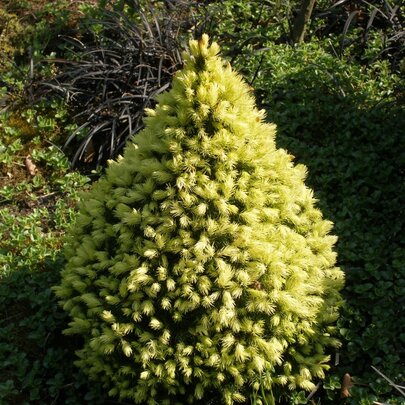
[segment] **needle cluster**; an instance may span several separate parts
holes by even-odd
[[[292,157],[275,146],[275,126],[264,122],[264,112],[257,109],[249,87],[218,55],[219,48],[204,35],[200,41],[190,41],[190,53],[185,55],[185,66],[175,77],[171,90],[159,96],[156,109],[147,111],[146,127],[126,148],[122,158],[111,162],[105,176],[83,197],[77,221],[71,231],[66,252],[68,263],[62,274],[62,283],[54,289],[72,320],[66,332],[81,335],[84,340],[77,365],[110,388],[111,395],[151,404],[194,403],[214,390],[220,392],[225,404],[244,401],[261,384],[266,389],[312,389],[315,379],[324,377],[328,359],[324,349],[337,343],[333,335],[344,275],[335,265],[334,236],[329,235],[332,225],[314,205],[313,192],[305,186],[306,167],[292,164]]]

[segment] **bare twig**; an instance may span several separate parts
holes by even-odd
[[[373,366],[371,366],[373,370],[379,374],[382,377],[394,388],[399,392],[400,392],[403,397],[405,397],[405,392],[404,390],[400,388],[400,386],[394,383],[391,379],[386,376],[380,371],[375,367]]]
[[[310,393],[306,398],[306,402],[308,402],[315,394],[320,387],[321,385],[321,383],[319,382]]]

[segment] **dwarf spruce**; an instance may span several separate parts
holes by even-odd
[[[77,363],[90,377],[102,382],[112,395],[138,403],[157,404],[194,403],[217,392],[225,405],[244,401],[260,386],[272,392],[314,388],[315,379],[323,378],[328,359],[324,349],[337,344],[333,334],[343,279],[342,272],[334,266],[335,254],[332,249],[336,238],[328,234],[332,225],[314,205],[313,192],[305,186],[306,167],[292,164],[292,157],[275,146],[275,126],[263,122],[264,112],[257,109],[249,88],[237,74],[217,56],[219,48],[204,35],[201,41],[190,41],[190,54],[184,56],[186,65],[176,76],[170,91],[159,95],[156,110],[147,110],[146,127],[126,148],[122,158],[110,163],[105,176],[83,196],[77,221],[71,231],[66,250],[68,262],[62,273],[62,283],[54,289],[72,319],[66,333],[82,335],[84,342]]]

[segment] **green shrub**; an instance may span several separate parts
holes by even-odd
[[[241,401],[261,387],[278,398],[293,388],[313,389],[315,379],[323,378],[329,358],[324,349],[338,343],[333,337],[342,281],[342,271],[334,267],[335,255],[332,249],[336,237],[328,235],[331,225],[314,206],[313,192],[304,185],[306,170],[302,165],[293,166],[290,155],[274,146],[275,127],[262,122],[263,112],[256,109],[248,88],[239,76],[217,56],[217,44],[208,47],[208,38],[204,36],[200,41],[190,41],[191,55],[185,55],[186,65],[174,80],[172,90],[159,96],[156,110],[149,110],[145,128],[125,150],[123,158],[111,163],[104,177],[83,197],[77,221],[72,229],[66,251],[68,263],[62,274],[62,283],[54,289],[72,320],[66,333],[82,335],[84,341],[77,364],[94,379],[108,387],[109,394],[151,404],[195,403],[217,391],[225,404]]]
[[[297,7],[298,2],[294,0],[282,2],[274,2],[258,0],[245,1],[243,0],[224,0],[222,1],[211,1],[204,7],[197,8],[197,11],[200,16],[197,20],[198,28],[206,31],[223,44],[222,51],[234,62],[240,61],[243,66],[247,61],[247,56],[275,41],[289,42],[291,20],[293,17],[293,9]]]
[[[336,372],[340,375],[347,372],[355,376],[358,385],[353,391],[353,398],[348,403],[358,404],[367,394],[376,396],[381,401],[396,392],[371,369],[372,364],[396,382],[403,381],[405,337],[403,327],[405,321],[403,309],[405,290],[404,278],[405,260],[403,252],[404,240],[403,233],[405,217],[403,211],[405,196],[403,180],[405,162],[403,129],[405,125],[404,105],[400,102],[400,78],[390,73],[386,63],[375,64],[368,69],[337,59],[324,50],[324,44],[312,43],[295,49],[284,45],[273,45],[269,51],[250,60],[252,76],[260,62],[260,72],[255,81],[259,96],[268,113],[268,118],[278,126],[278,145],[292,152],[299,161],[309,167],[308,184],[314,188],[322,211],[333,220],[338,238],[338,263],[346,275],[346,286],[343,292],[346,302],[340,323],[340,332],[345,342],[340,354],[341,363]]]

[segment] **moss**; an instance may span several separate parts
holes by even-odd
[[[17,16],[15,14],[11,14],[0,8],[0,72],[6,72],[12,65],[13,60],[16,55],[21,55],[24,50],[24,35],[26,30],[20,23]],[[1,87],[1,80],[0,85]]]
[[[312,191],[305,186],[306,167],[292,164],[292,156],[275,147],[275,125],[263,123],[264,112],[257,110],[249,88],[238,75],[217,56],[219,48],[204,35],[200,41],[191,41],[184,69],[176,75],[171,91],[159,96],[156,109],[147,111],[146,128],[127,147],[122,158],[110,163],[105,176],[83,197],[78,219],[71,231],[66,250],[67,266],[62,273],[62,283],[54,289],[72,320],[66,333],[83,335],[84,343],[77,364],[93,378],[103,382],[111,395],[151,404],[193,403],[214,391],[221,392],[223,403],[241,402],[261,385],[265,390],[313,389],[315,379],[324,377],[328,359],[325,348],[339,344],[333,337],[343,273],[335,267],[334,236],[329,234],[332,225],[316,207]]]

